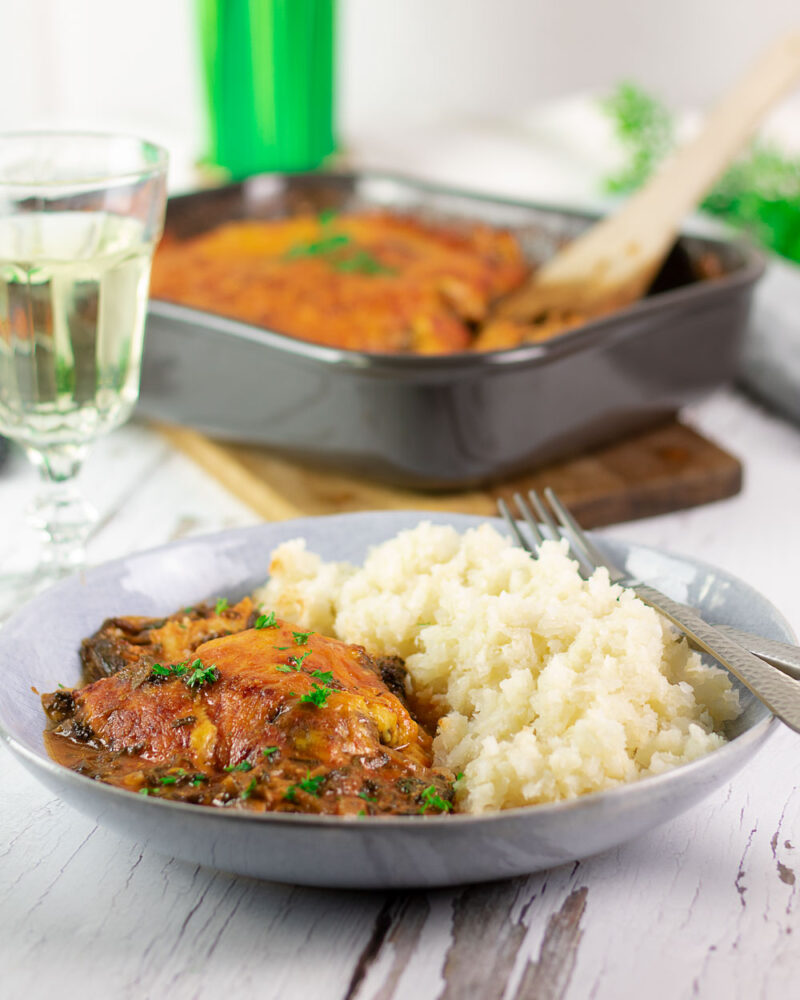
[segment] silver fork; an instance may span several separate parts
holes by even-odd
[[[498,499],[498,507],[519,545],[534,555],[545,539],[541,524],[554,540],[565,536],[586,577],[597,567],[606,567],[612,582],[634,590],[638,597],[661,613],[684,633],[692,645],[707,652],[723,665],[779,718],[796,732],[800,732],[800,658],[799,648],[725,626],[713,626],[704,621],[695,610],[679,603],[620,569],[593,544],[555,493],[549,488],[543,492],[556,521],[536,491],[529,491],[530,506],[518,492],[513,497],[533,539],[533,544],[528,542],[505,502]]]

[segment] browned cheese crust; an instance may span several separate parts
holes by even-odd
[[[192,609],[160,621],[120,618],[109,620],[83,647],[84,670],[94,679],[84,687],[45,694],[41,700],[51,722],[46,738],[51,756],[76,770],[131,791],[200,804],[252,810],[342,814],[425,813],[447,810],[453,798],[453,774],[432,766],[431,737],[414,719],[402,699],[404,670],[400,660],[374,660],[362,649],[279,622],[272,627],[253,628],[254,606],[248,599],[218,615],[208,608]]]
[[[493,300],[519,286],[529,270],[516,239],[508,232],[479,224],[447,226],[387,212],[342,214],[329,221],[307,214],[285,219],[233,221],[188,240],[178,241],[167,235],[155,255],[151,287],[152,296],[244,321],[328,346],[374,352],[437,354],[468,350],[475,325],[483,321]]]

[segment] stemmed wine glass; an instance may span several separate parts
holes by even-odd
[[[96,515],[78,491],[74,481],[92,441],[126,421],[137,401],[152,252],[162,232],[166,195],[167,154],[163,149],[133,137],[84,133],[0,133],[0,433],[20,444],[42,476],[42,490],[31,507],[30,520],[43,536],[41,565],[30,574],[0,577],[0,616],[57,578],[82,567],[85,544]]]

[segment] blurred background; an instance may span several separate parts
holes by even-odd
[[[403,147],[401,132],[414,133],[415,144],[425,127],[484,121],[519,120],[547,102],[613,87],[621,78],[634,80],[675,108],[703,107],[721,91],[762,47],[797,20],[797,0],[673,0],[669,4],[633,3],[628,0],[533,2],[526,0],[339,0],[337,82],[339,133],[347,149]],[[0,127],[67,126],[128,130],[146,135],[172,148],[177,173],[206,151],[206,134],[195,0],[28,0],[23,4],[3,4],[4,57],[0,65],[0,86],[15,97],[0,108]],[[779,128],[789,117],[789,105],[780,112]]]
[[[798,0],[673,0],[668,4],[622,0],[549,0],[167,0],[31,0],[4,6],[5,57],[0,64],[0,86],[14,98],[0,106],[0,129],[51,127],[127,131],[148,137],[171,151],[171,190],[186,190],[224,179],[208,162],[225,163],[233,175],[324,165],[384,168],[456,186],[558,205],[604,209],[642,182],[670,146],[692,132],[705,108],[777,37],[797,27]],[[800,420],[800,342],[792,321],[800,305],[800,141],[800,94],[796,91],[766,120],[756,154],[748,154],[706,201],[700,227],[732,225],[780,256],[762,291],[743,366],[743,379],[759,394]],[[249,96],[259,75],[262,92],[270,73],[279,77],[282,89],[254,112]],[[276,144],[273,128],[278,116],[289,129]],[[304,160],[302,130],[316,137]],[[253,151],[271,149],[277,158],[260,161]]]

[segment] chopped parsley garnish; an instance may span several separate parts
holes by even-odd
[[[452,810],[452,804],[439,796],[434,785],[430,785],[421,792],[420,798],[423,803],[419,811],[424,814],[428,808],[434,808],[444,812]]]
[[[189,614],[193,613],[195,609],[191,606],[188,606],[183,609],[184,613]]]
[[[395,270],[386,266],[367,249],[354,244],[350,236],[344,233],[331,232],[329,223],[321,223],[324,231],[321,238],[305,244],[298,244],[289,249],[284,256],[287,260],[310,258],[319,258],[338,271],[371,275],[380,274],[394,274]]]
[[[365,801],[374,803],[378,801],[377,797],[371,797],[366,791],[362,791],[358,793],[358,797]]]
[[[309,638],[313,633],[312,631],[306,632],[301,632],[293,631],[292,634],[294,641],[297,645],[303,645],[307,643]]]
[[[306,244],[299,244],[289,249],[285,255],[286,259],[293,259],[307,257],[326,257],[334,251],[339,250],[351,243],[350,237],[345,234],[334,234]]]
[[[338,255],[329,261],[336,271],[370,275],[383,274],[391,275],[396,273],[394,269],[386,266],[381,261],[368,251],[362,248],[354,248],[349,254],[341,256]]]
[[[300,656],[290,656],[287,663],[276,665],[275,669],[282,673],[296,672],[301,670],[303,663],[307,657],[311,655],[311,651],[310,650]]]
[[[289,649],[291,647],[287,646],[274,646],[273,648],[279,651],[285,651]]]
[[[247,787],[241,792],[240,797],[242,799],[247,799],[251,796],[257,785],[257,781],[255,777],[253,777]]]
[[[333,691],[325,685],[321,685],[314,683],[312,691],[301,696],[300,702],[312,704],[316,707],[320,707],[324,706],[328,698]]]
[[[176,784],[179,779],[186,777],[187,773],[184,768],[178,767],[173,774],[168,774],[158,777],[157,780],[160,785],[171,785]]]
[[[296,802],[295,794],[298,788],[315,797],[319,797],[319,787],[328,775],[323,774],[312,778],[308,768],[306,777],[295,784],[290,785],[287,789],[285,795],[285,799],[291,802]]]
[[[153,793],[153,789],[145,787],[139,790],[139,794],[141,795],[148,796]]]
[[[276,746],[269,746],[271,747],[266,747],[262,749],[262,754],[269,758],[273,755],[277,753],[279,748]]]
[[[190,782],[192,786],[197,786],[203,783],[208,781],[208,777],[204,774],[198,773],[193,776]]]
[[[319,792],[319,787],[325,779],[326,775],[320,775],[312,778],[307,768],[307,776],[298,783],[300,788],[312,795],[318,796]]]
[[[154,676],[163,678],[174,677],[180,677],[187,673],[188,668],[185,662],[172,664],[165,666],[157,662],[151,666],[151,680]]]
[[[254,624],[254,628],[259,630],[264,629],[278,628],[277,620],[274,611],[270,611],[269,613],[258,616]]]
[[[356,815],[359,817],[364,817],[367,815],[366,811],[362,807]]]
[[[191,688],[196,688],[206,684],[210,684],[216,681],[219,677],[219,672],[215,666],[204,667],[202,662],[198,657],[191,665],[192,672],[184,679],[187,686]]]
[[[455,777],[454,784],[461,781],[464,777],[464,773],[462,772],[458,772]]]
[[[222,597],[217,599],[214,608],[215,614],[219,615],[229,607],[228,599]]]
[[[224,767],[223,770],[227,772],[241,771],[246,772],[252,770],[253,766],[248,760],[243,760],[234,765],[229,765]]]
[[[325,671],[315,670],[311,672],[311,677],[316,678],[327,684],[331,683],[333,680],[333,675],[332,671]]]

